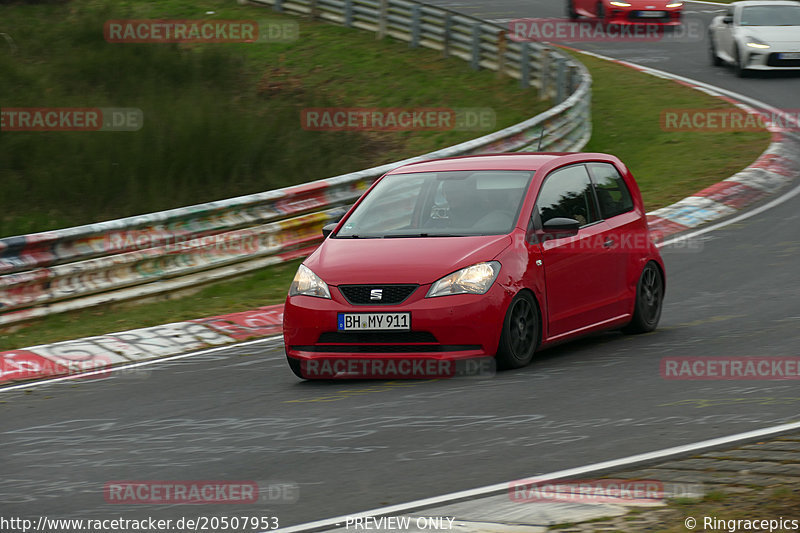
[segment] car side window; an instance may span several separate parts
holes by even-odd
[[[556,170],[547,176],[540,190],[536,203],[542,224],[551,219],[560,217],[578,220],[582,226],[593,223],[599,220],[596,204],[589,175],[585,166],[581,164]]]
[[[600,210],[600,214],[603,219],[607,219],[624,213],[632,210],[634,206],[631,194],[624,180],[616,169],[612,164],[602,163],[591,163],[589,165],[595,185],[596,194]]]

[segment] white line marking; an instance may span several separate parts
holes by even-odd
[[[291,533],[326,527],[330,528],[344,523],[346,519],[382,515],[394,515],[408,512],[420,507],[428,507],[447,503],[453,500],[472,498],[507,491],[511,483],[523,483],[542,482],[566,478],[658,459],[708,448],[732,443],[740,440],[753,439],[778,433],[800,429],[800,421],[698,442],[630,456],[623,458],[601,462],[511,481],[414,501],[343,516],[311,522],[262,533]]]
[[[255,340],[221,346],[204,350],[160,358],[156,358],[147,360],[84,373],[25,383],[0,388],[0,393],[7,391],[21,389],[36,387],[42,385],[81,378],[79,379],[83,379],[99,374],[106,374],[121,370],[156,364],[164,362],[213,353],[219,351],[262,343],[277,343],[283,339],[282,335],[279,335]],[[280,359],[280,357],[267,358],[270,359]]]

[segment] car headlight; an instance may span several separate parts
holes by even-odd
[[[289,290],[289,296],[303,295],[331,299],[329,288],[326,283],[307,267],[301,264],[293,280]]]
[[[501,266],[499,262],[494,261],[477,264],[467,267],[446,276],[435,282],[431,287],[426,296],[427,298],[459,294],[483,294],[488,291],[499,274]]]
[[[749,37],[746,41],[746,46],[757,49],[767,49],[771,46],[755,38]]]
[[[674,2],[666,5],[667,8],[672,8],[681,7],[683,4],[683,2]]]
[[[630,3],[621,1],[612,1],[611,0],[610,5],[618,7],[630,7],[631,5]]]

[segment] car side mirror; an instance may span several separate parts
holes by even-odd
[[[543,231],[548,234],[563,236],[576,235],[580,227],[580,221],[571,218],[557,217],[548,220],[543,225]]]
[[[733,16],[729,15],[727,15],[723,17],[722,22],[727,25],[732,24],[733,22]]]
[[[322,231],[323,238],[327,238],[333,231],[336,227],[338,223],[337,221],[337,223],[333,223],[323,226]]]

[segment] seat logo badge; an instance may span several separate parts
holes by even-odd
[[[374,301],[378,301],[382,300],[382,289],[372,289],[370,292],[370,300]]]

